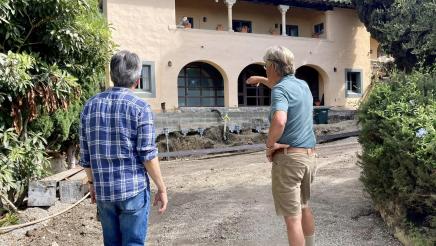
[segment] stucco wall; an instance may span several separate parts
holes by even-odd
[[[217,3],[212,0],[197,1],[187,0],[176,0],[176,22],[179,23],[183,16],[192,17],[194,20],[194,29],[200,29],[215,30],[217,25],[221,23],[226,31],[228,26],[227,13],[227,6],[220,1]],[[245,2],[237,2],[233,7],[233,20],[243,20],[252,22],[252,32],[259,34],[270,34],[270,30],[277,24],[278,26],[277,30],[280,31],[281,18],[281,14],[277,6],[266,4],[256,4]],[[286,19],[287,25],[298,25],[299,29],[299,36],[304,37],[312,37],[314,25],[325,21],[325,12],[308,9],[290,7],[286,15]],[[203,17],[206,17],[206,22],[203,21]]]
[[[373,38],[370,38],[370,47],[371,53],[370,57],[372,60],[376,60],[377,59],[379,54],[378,53],[379,44],[378,41]]]
[[[196,10],[182,9],[176,8],[175,0],[107,0],[107,16],[114,29],[113,34],[114,41],[123,49],[128,49],[139,54],[144,61],[154,61],[156,77],[156,98],[147,98],[153,109],[159,111],[161,102],[165,102],[167,110],[172,110],[178,108],[177,81],[178,72],[187,64],[194,61],[203,61],[214,65],[223,75],[225,86],[225,106],[232,107],[237,107],[238,103],[237,94],[237,80],[240,73],[247,65],[261,62],[266,48],[275,45],[283,45],[292,50],[295,55],[296,68],[305,65],[310,65],[318,70],[323,81],[320,87],[324,92],[326,105],[335,106],[353,106],[358,99],[345,99],[345,68],[362,69],[364,89],[368,85],[370,73],[370,36],[358,19],[354,10],[340,9],[323,12],[298,9],[291,9],[288,13],[288,24],[306,20],[310,35],[314,25],[320,20],[325,20],[326,38],[283,37],[266,34],[252,34],[214,31],[216,26],[215,21],[227,26],[227,7],[221,2],[199,0],[195,1]],[[234,7],[234,19],[252,19],[254,30],[263,30],[268,31],[273,24],[281,22],[280,13],[275,6],[256,5],[249,7],[244,7],[242,2],[237,2]],[[212,30],[186,29],[177,29],[174,24],[179,21],[175,14],[182,16],[192,16],[197,19],[195,26],[201,21],[203,16],[207,16],[209,20],[200,27]],[[297,17],[299,11],[312,14],[314,18],[303,18],[303,12],[299,21]],[[181,3],[186,0],[177,0],[177,6]],[[215,7],[200,7],[204,4]],[[300,26],[300,35],[305,28]],[[173,66],[167,66],[170,60]],[[224,13],[224,20],[219,16]],[[294,13],[295,21],[291,18]],[[192,14],[182,11],[190,11]]]

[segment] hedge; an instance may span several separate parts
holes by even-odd
[[[399,226],[422,236],[419,244],[428,245],[436,236],[436,121],[436,72],[432,71],[425,71],[421,70],[406,74],[402,72],[394,71],[386,81],[377,81],[367,99],[361,104],[358,114],[359,120],[362,125],[362,131],[359,140],[363,149],[359,162],[362,168],[361,180],[377,206],[387,210],[392,209],[394,203],[396,211],[391,211],[397,218],[397,222]]]

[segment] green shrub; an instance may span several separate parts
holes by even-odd
[[[30,180],[39,178],[44,175],[49,164],[49,160],[45,152],[46,151],[45,147],[46,143],[41,134],[30,132],[28,136],[24,140],[20,140],[18,135],[13,128],[5,130],[0,127],[0,193],[6,195],[9,200],[19,205],[21,205],[24,199]]]
[[[0,217],[0,227],[4,227],[13,225],[18,224],[19,220],[18,216],[15,214],[11,213],[7,213],[2,217]]]
[[[359,119],[362,125],[362,132],[359,140],[362,145],[363,152],[360,158],[360,164],[363,168],[361,179],[369,193],[377,205],[382,206],[392,202],[401,208],[404,217],[403,226],[411,228],[416,227],[421,228],[424,234],[435,236],[436,222],[436,87],[436,72],[421,71],[417,71],[407,74],[400,72],[393,72],[387,82],[377,82],[367,100],[363,102],[359,110]]]
[[[99,0],[0,0],[0,142],[4,143],[9,138],[9,147],[0,145],[0,192],[19,205],[26,191],[28,181],[33,178],[40,178],[43,174],[44,167],[48,162],[47,153],[63,152],[78,145],[78,123],[80,111],[84,102],[99,91],[105,74],[105,67],[108,62],[114,45],[111,40],[109,25],[99,9]],[[73,150],[70,155],[75,155]]]

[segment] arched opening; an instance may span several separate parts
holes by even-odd
[[[203,62],[192,62],[182,68],[178,76],[178,103],[179,107],[224,107],[224,84],[223,77],[217,69],[211,65]]]
[[[306,65],[299,67],[296,71],[295,76],[299,79],[301,79],[307,82],[311,91],[313,98],[314,104],[317,105],[324,105],[324,89],[321,76],[320,75],[318,71],[314,68],[310,66]]]
[[[263,85],[259,85],[259,87],[248,85],[246,84],[246,80],[251,76],[257,75],[258,76],[266,76],[266,72],[262,65],[256,64],[251,64],[244,68],[241,72],[238,78],[238,106],[269,106],[271,102],[271,90],[267,87]]]

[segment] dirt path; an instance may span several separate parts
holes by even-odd
[[[155,209],[151,212],[148,245],[287,245],[284,223],[281,218],[275,215],[270,188],[270,165],[266,161],[262,152],[249,154],[198,160],[175,161],[162,163],[162,170],[168,186],[170,203],[167,213],[162,216],[157,215]],[[319,168],[311,202],[316,218],[316,245],[400,245],[387,231],[381,220],[375,213],[368,197],[363,193],[361,184],[358,180],[360,170],[356,163],[356,154],[360,149],[356,139],[352,138],[332,143],[320,145],[318,162]],[[87,202],[43,226],[31,230],[24,236],[24,230],[0,236],[0,245],[102,245],[102,239],[99,223],[94,219],[95,207]]]

